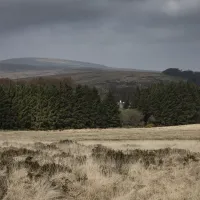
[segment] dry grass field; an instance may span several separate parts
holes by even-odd
[[[0,131],[0,200],[148,200],[200,200],[200,125],[189,125],[187,126],[157,128],[90,130],[48,131],[50,132],[40,131],[36,132],[32,131]]]

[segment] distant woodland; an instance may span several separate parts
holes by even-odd
[[[163,74],[170,75],[170,76],[179,77],[187,80],[196,84],[200,86],[200,72],[194,72],[190,70],[183,71],[177,68],[170,68],[168,69],[164,71],[163,70]]]
[[[190,124],[200,123],[200,87],[192,82],[187,81],[153,84],[147,88],[137,88],[127,93],[120,90],[120,95],[125,102],[123,109],[119,109],[118,102],[112,91],[107,91],[105,95],[100,95],[99,91],[95,88],[83,85],[77,85],[70,79],[59,80],[38,78],[30,81],[12,81],[8,79],[0,79],[0,129],[7,130],[42,130],[96,128],[106,128],[126,126],[136,127],[137,126],[164,126]]]

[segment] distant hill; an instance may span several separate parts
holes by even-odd
[[[103,65],[91,63],[76,61],[60,59],[44,58],[14,58],[12,59],[4,60],[0,62],[0,66],[2,64],[19,65],[27,66],[27,68],[30,68],[34,66],[36,67],[47,68],[57,67],[58,68],[72,68],[70,67],[77,68],[93,68],[104,69],[109,68]]]
[[[3,78],[7,78],[16,79],[33,77],[44,76],[50,76],[55,75],[66,74],[79,71],[92,71],[97,69],[100,70],[106,70],[109,68],[103,65],[76,61],[59,59],[39,58],[14,58],[12,59],[11,59],[0,61],[0,77]]]
[[[112,88],[114,91],[116,88],[116,93],[120,93],[117,91],[127,89],[126,91],[131,91],[138,86],[148,86],[153,83],[157,83],[162,81],[166,82],[180,80],[178,77],[169,76],[164,74],[160,72],[140,70],[120,68],[115,68],[107,67],[103,65],[84,62],[68,60],[59,59],[41,58],[12,58],[14,59],[4,60],[0,62],[0,78],[21,79],[29,79],[37,77],[46,77],[54,79],[67,78],[71,78],[77,83],[84,84],[96,87],[103,90]]]

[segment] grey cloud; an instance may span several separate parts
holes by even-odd
[[[44,26],[50,24],[62,23],[68,26],[79,25],[81,29],[88,28],[88,27],[95,28],[104,24],[108,24],[118,31],[121,31],[125,33],[132,34],[140,27],[158,30],[158,28],[175,29],[173,30],[181,29],[190,34],[197,35],[199,32],[197,29],[197,34],[195,32],[194,28],[191,28],[191,25],[196,26],[196,28],[200,29],[199,21],[200,17],[200,2],[196,0],[118,0],[56,0],[2,0],[0,7],[0,33],[3,33],[18,30],[23,30],[31,26]],[[176,8],[173,8],[173,4]]]
[[[107,8],[102,8],[93,4],[90,0],[81,1],[81,0],[51,0],[40,0],[42,1],[34,0],[30,1],[30,0],[26,1],[20,0],[15,1],[13,0],[8,0],[0,4],[0,32],[11,31],[18,29],[24,28],[28,27],[32,25],[43,25],[55,23],[65,23],[63,22],[69,23],[89,21],[96,21],[100,20],[102,16],[105,16],[109,14],[106,9]]]
[[[196,70],[200,59],[197,53],[200,53],[200,1],[198,0],[0,0],[0,58],[32,56],[49,57],[56,57],[94,62],[105,64],[112,66],[140,68],[163,69],[169,66],[188,68],[190,62],[194,64]]]

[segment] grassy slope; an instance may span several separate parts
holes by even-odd
[[[109,70],[87,69],[86,70],[82,69],[83,70],[75,70],[69,71],[66,73],[61,74],[53,75],[50,77],[57,78],[61,78],[69,76],[77,83],[90,85],[98,87],[103,88],[110,86],[115,86],[120,88],[123,87],[134,87],[137,85],[149,85],[149,84],[158,82],[163,81],[176,81],[180,79],[172,77],[171,77],[158,72],[150,72],[134,71],[126,70],[126,71],[118,69],[113,70]]]
[[[151,83],[162,81],[175,81],[179,79],[177,78],[168,76],[158,72],[151,72],[137,71],[114,69],[94,69],[90,68],[74,69],[71,67],[65,69],[61,68],[54,68],[48,68],[34,69],[24,70],[26,69],[20,70],[0,71],[0,78],[22,79],[28,79],[34,77],[42,77],[40,76],[57,78],[70,77],[77,83],[91,85],[98,87],[104,88],[108,86],[112,86],[113,85],[117,87],[132,87],[138,85],[148,85]]]
[[[95,86],[104,90],[113,86],[119,88],[129,87],[133,88],[137,85],[141,85],[145,86],[155,82],[166,81],[175,81],[179,79],[177,78],[168,76],[158,72],[148,71],[136,70],[121,68],[110,68],[103,65],[98,64],[59,59],[37,58],[18,58],[16,59],[11,59],[0,62],[0,78],[4,78],[19,79],[23,78],[28,79],[32,77],[39,77],[41,76],[58,78],[65,77],[70,77],[76,81],[77,83],[90,85]]]

